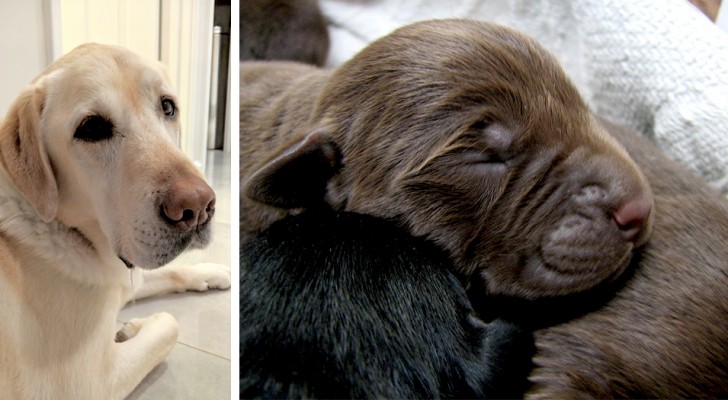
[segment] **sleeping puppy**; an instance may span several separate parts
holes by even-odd
[[[208,265],[175,265],[153,271],[134,272],[134,285],[130,281],[129,267],[153,269],[169,262],[187,248],[202,248],[211,240],[211,223],[215,207],[215,195],[193,163],[178,148],[179,133],[177,101],[161,64],[149,62],[121,47],[86,44],[56,60],[19,95],[0,125],[0,317],[0,399],[123,399],[157,365],[164,360],[176,342],[179,325],[168,312],[128,321],[117,334],[118,310],[131,298],[140,298],[166,292],[230,287],[229,267]]]
[[[320,10],[317,0],[242,0],[240,4],[240,60],[285,60],[302,62],[321,66],[325,64],[329,49],[329,37],[326,22]]]
[[[601,122],[629,151],[652,185],[656,211],[652,238],[644,248],[633,276],[608,304],[595,311],[575,320],[536,333],[537,355],[531,380],[534,386],[528,397],[536,399],[571,398],[726,398],[728,394],[728,214],[728,200],[685,169],[670,160],[655,146],[634,132]]]
[[[508,397],[521,396],[533,351],[532,337],[511,324],[498,322],[486,325],[474,318],[463,287],[449,270],[451,266],[445,254],[424,240],[412,237],[392,222],[353,213],[309,212],[280,220],[241,248],[240,325],[240,398],[441,398]]]
[[[240,65],[241,237],[243,241],[289,213],[310,207],[324,199],[334,209],[352,211],[394,220],[413,234],[431,240],[449,253],[459,274],[484,280],[489,293],[529,298],[576,293],[615,279],[627,268],[633,249],[645,243],[651,230],[653,198],[646,180],[630,157],[593,116],[554,58],[533,40],[513,30],[488,23],[465,20],[435,20],[409,25],[375,42],[337,70],[328,71],[294,63],[244,62]]]

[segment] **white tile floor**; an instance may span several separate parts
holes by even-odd
[[[166,361],[153,370],[126,400],[218,400],[231,398],[231,292],[227,290],[202,293],[190,293],[174,294],[141,300],[126,306],[119,315],[120,322],[136,317],[143,317],[159,311],[167,311],[179,321],[180,332],[177,343]],[[217,195],[213,242],[205,249],[192,251],[181,256],[172,263],[183,263],[212,262],[231,265],[231,225],[230,154],[219,151],[209,151],[207,163],[207,179]],[[232,277],[236,278],[237,266],[232,267]]]

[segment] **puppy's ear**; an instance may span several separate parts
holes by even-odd
[[[241,194],[253,200],[272,206],[286,209],[311,207],[324,202],[328,182],[337,172],[340,168],[340,151],[326,128],[311,132],[304,138],[285,149],[268,161],[251,176],[247,182],[243,182]]]
[[[25,197],[44,221],[49,222],[55,218],[58,206],[59,198],[57,185],[43,141],[40,129],[40,122],[45,96],[45,90],[38,84],[25,90],[11,106],[6,118],[0,127],[0,161],[14,184]]]

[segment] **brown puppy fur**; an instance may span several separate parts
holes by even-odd
[[[633,248],[645,242],[650,230],[652,194],[644,178],[628,155],[594,118],[554,58],[532,40],[506,27],[466,20],[443,20],[418,23],[400,29],[371,45],[334,72],[288,63],[241,63],[240,81],[241,177],[241,236],[243,240],[293,209],[319,206],[323,198],[332,207],[396,220],[415,235],[427,237],[448,251],[464,276],[481,273],[490,292],[530,298],[579,292],[620,275],[628,264]]]
[[[656,147],[632,132],[610,125],[610,132],[621,141],[644,172],[652,186],[655,198],[655,219],[652,239],[646,245],[634,275],[605,307],[571,322],[537,332],[537,354],[531,380],[535,384],[530,398],[725,398],[728,394],[728,242],[728,201],[720,194],[663,155]]]
[[[316,0],[241,0],[240,5],[240,60],[282,60],[297,61],[321,66],[325,64],[329,49],[329,37],[325,19],[322,14]]]

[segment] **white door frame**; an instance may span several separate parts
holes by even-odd
[[[42,0],[44,26],[46,27],[45,31],[46,53],[46,64],[50,64],[54,60],[62,55],[61,30],[60,0]]]
[[[214,0],[161,0],[161,15],[160,60],[168,66],[172,80],[178,91],[181,110],[183,117],[181,146],[185,153],[192,158],[199,168],[204,170],[206,163],[210,94],[210,78],[212,58],[212,48]]]

